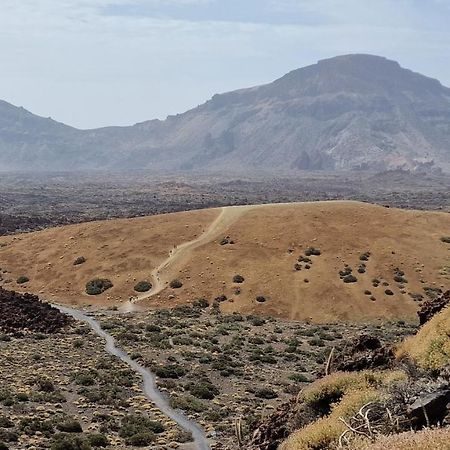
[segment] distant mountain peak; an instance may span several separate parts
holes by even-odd
[[[435,80],[401,67],[396,61],[370,54],[347,54],[321,60],[315,64],[295,70],[269,84],[216,95],[208,102],[188,112],[170,117],[164,121],[147,121],[131,127],[117,127],[80,131],[34,115],[0,101],[0,170],[49,169],[61,170],[90,169],[125,169],[144,168],[162,171],[182,169],[243,170],[391,170],[443,169],[450,172],[450,90]]]

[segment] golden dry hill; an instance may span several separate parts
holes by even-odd
[[[323,322],[337,320],[368,320],[374,318],[414,318],[420,296],[425,296],[425,289],[443,289],[450,286],[450,244],[440,239],[450,235],[450,217],[449,213],[402,210],[355,202],[317,202],[308,203],[234,207],[170,214],[143,218],[114,220],[61,227],[33,233],[0,238],[0,267],[8,272],[2,274],[4,288],[36,293],[50,301],[77,304],[130,306],[129,297],[138,295],[133,289],[137,282],[147,280],[154,285],[149,293],[141,294],[134,306],[171,306],[203,297],[211,301],[222,295],[221,309],[228,312],[235,311]],[[85,283],[94,278],[110,279],[114,286],[99,296],[85,294]],[[168,285],[172,279],[179,279],[184,285],[174,290]],[[245,280],[241,283],[233,282],[234,275],[241,275]],[[74,261],[82,255],[87,261],[75,266]],[[21,275],[30,280],[22,284],[16,282]]]

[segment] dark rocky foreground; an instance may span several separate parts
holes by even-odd
[[[421,308],[418,312],[419,320],[421,325],[423,325],[430,320],[444,308],[450,304],[450,290],[437,297],[424,302]]]
[[[41,302],[37,296],[30,294],[22,294],[12,291],[8,291],[0,287],[0,332],[15,334],[25,332],[55,333],[70,323],[71,319],[49,304]]]

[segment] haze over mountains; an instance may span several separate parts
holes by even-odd
[[[402,68],[399,64],[381,57],[368,55],[347,55],[324,60],[314,65],[293,71],[270,84],[217,95],[204,104],[183,114],[168,117],[165,121],[153,120],[126,127],[112,127],[90,130],[79,130],[52,120],[39,117],[0,100],[0,170],[81,170],[90,169],[213,170],[241,171],[246,170],[382,170],[400,168],[412,170],[435,168],[450,172],[450,90],[438,81]]]

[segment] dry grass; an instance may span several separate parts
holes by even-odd
[[[444,428],[442,429],[428,429],[417,432],[412,431],[398,434],[399,435],[385,436],[381,437],[373,444],[361,443],[350,448],[353,450],[450,450],[450,428]]]
[[[410,357],[421,367],[430,370],[438,370],[449,364],[450,358],[450,308],[447,307],[423,326],[416,335],[405,340],[399,347],[397,353],[397,358]]]
[[[370,402],[382,401],[385,396],[384,389],[391,384],[405,379],[406,375],[402,372],[372,372],[366,371],[358,373],[336,373],[317,381],[303,391],[299,399],[310,404],[322,404],[328,399],[335,399],[336,402],[332,404],[330,413],[326,416],[301,429],[289,437],[282,445],[279,450],[330,450],[336,448],[340,436],[347,428],[339,418],[347,418],[353,416],[364,405]]]

